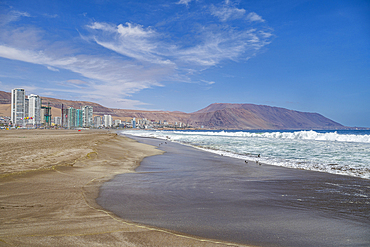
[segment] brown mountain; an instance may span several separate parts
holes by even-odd
[[[103,115],[107,114],[112,115],[114,119],[128,120],[134,117],[138,119],[144,118],[157,121],[161,120],[165,120],[170,123],[181,122],[196,128],[204,127],[210,129],[342,129],[346,127],[325,117],[317,113],[311,113],[295,111],[287,109],[262,105],[244,104],[236,104],[218,103],[212,104],[205,108],[193,113],[187,113],[176,111],[172,112],[166,111],[146,111],[108,108],[95,103],[84,101],[75,101],[56,99],[54,98],[42,97],[42,101],[44,105],[49,104],[52,108],[52,116],[60,116],[60,110],[62,107],[66,108],[70,107],[79,108],[85,105],[92,105],[94,110],[94,115]],[[10,116],[10,100],[11,94],[6,92],[0,91],[0,115],[6,115]]]
[[[309,129],[331,129],[344,128],[344,126],[329,119],[317,113],[311,113],[295,111],[287,109],[262,105],[244,104],[234,104],[216,103],[194,113],[193,114],[197,116],[201,124],[210,128],[225,128],[225,127],[233,129]]]

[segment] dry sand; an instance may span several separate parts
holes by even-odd
[[[118,136],[114,132],[102,131],[84,130],[80,132],[63,130],[12,130],[10,131],[0,131],[0,246],[237,246],[231,244],[197,238],[126,222],[113,214],[102,209],[95,201],[98,195],[100,185],[117,174],[134,171],[144,157],[162,153],[155,147],[139,143],[126,137]]]

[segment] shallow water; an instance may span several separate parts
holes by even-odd
[[[370,181],[366,179],[264,165],[258,165],[254,163],[206,152],[178,144],[156,139],[134,137],[142,142],[158,146],[167,153],[145,158],[135,173],[119,175],[102,186],[100,195],[96,202],[126,220],[208,238],[219,239],[231,242],[264,246],[370,246]]]

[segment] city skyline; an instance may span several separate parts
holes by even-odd
[[[370,3],[366,1],[310,1],[306,0],[292,1],[285,0],[279,1],[206,1],[200,0],[152,1],[66,1],[60,2],[15,0],[0,3],[0,90],[9,92],[14,88],[22,88],[31,93],[43,96],[69,100],[89,101],[113,108],[194,112],[213,103],[247,103],[280,107],[305,112],[317,112],[346,126],[370,127],[370,101],[368,96],[370,92],[370,33]]]

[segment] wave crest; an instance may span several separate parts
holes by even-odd
[[[322,133],[311,130],[309,131],[283,132],[263,132],[259,133],[243,132],[242,131],[238,132],[227,132],[223,131],[219,132],[206,131],[202,132],[198,132],[174,131],[174,133],[185,135],[192,135],[196,134],[197,135],[214,136],[237,137],[253,137],[262,138],[285,139],[307,140],[326,141],[353,142],[370,143],[370,135],[343,134],[338,134],[336,131],[332,132]]]

